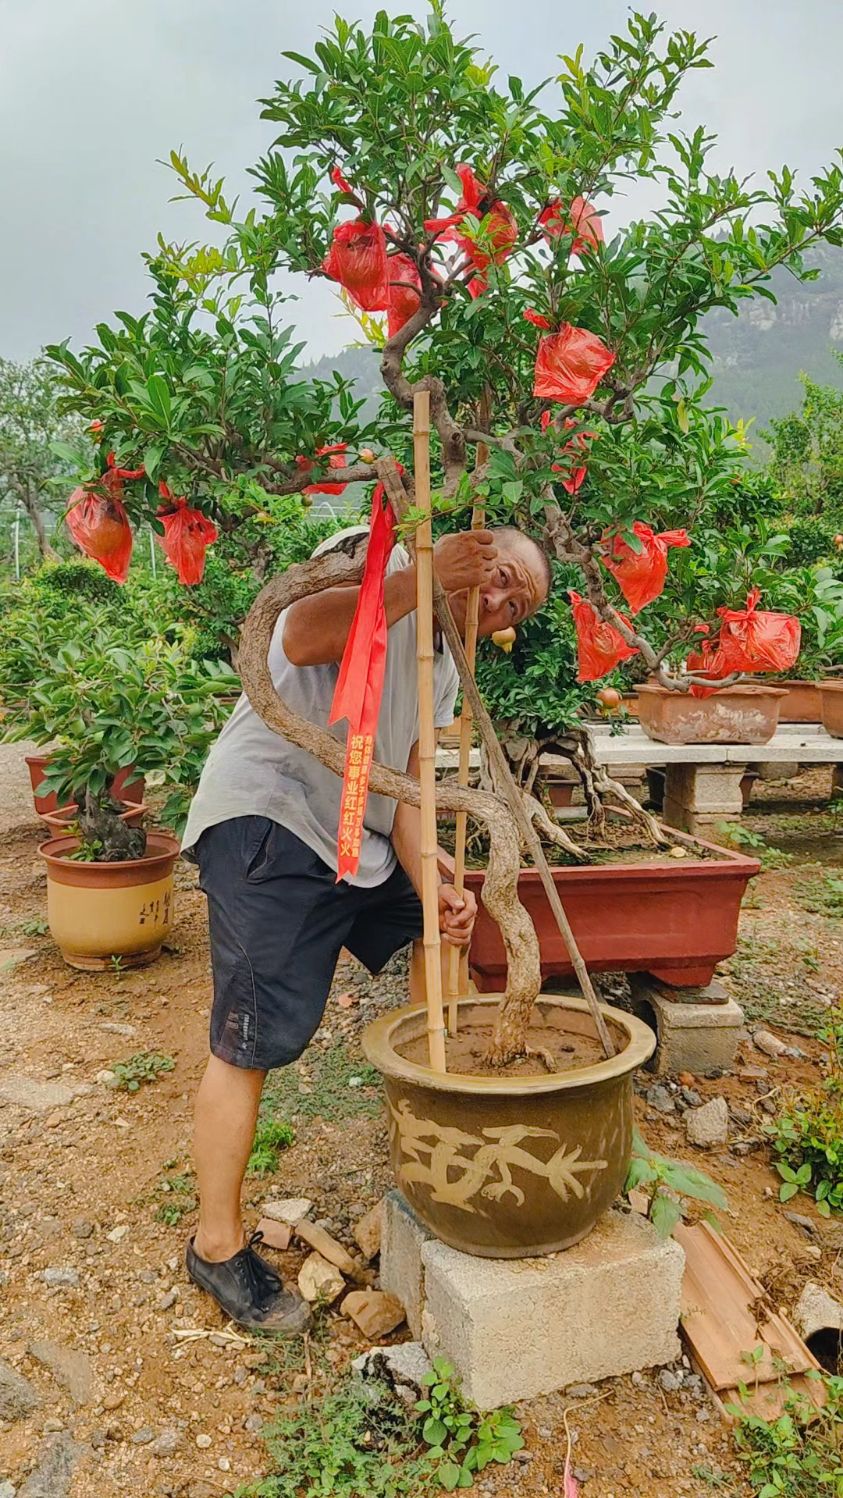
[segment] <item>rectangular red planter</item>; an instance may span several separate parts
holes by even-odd
[[[646,865],[614,864],[553,869],[555,883],[578,945],[589,971],[647,972],[673,986],[703,986],[711,981],[716,964],[736,951],[740,905],[749,880],[761,870],[758,861],[674,831],[675,843],[712,850],[714,857],[677,860],[666,856]],[[543,979],[572,977],[573,970],[536,870],[524,869],[519,880],[519,895],[535,924],[540,939]],[[499,929],[481,904],[470,951],[471,970],[479,991],[503,991],[506,981],[506,957]],[[479,898],[484,878],[483,871],[467,871],[466,884]]]

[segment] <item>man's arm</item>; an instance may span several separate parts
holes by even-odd
[[[300,667],[333,663],[341,660],[356,607],[360,587],[351,585],[327,589],[300,600],[289,607],[285,619],[283,637],[284,652],[292,665]],[[492,572],[497,552],[490,532],[478,531],[449,534],[440,538],[434,549],[434,563],[437,576],[446,592],[451,593],[486,584]],[[384,587],[384,601],[388,628],[416,609],[416,570],[413,564],[386,576]]]
[[[420,809],[399,801],[396,811],[391,840],[397,857],[412,883],[420,900],[422,896]],[[475,898],[468,890],[460,897],[452,885],[443,883],[439,881],[439,923],[442,940],[451,945],[464,948],[470,942],[477,910]],[[418,779],[419,773],[419,747],[417,742],[411,751],[406,772]]]

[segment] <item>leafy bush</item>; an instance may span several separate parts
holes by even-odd
[[[829,1025],[821,1033],[821,1037],[829,1046],[827,1069],[820,1083],[816,1086],[793,1095],[779,1116],[770,1123],[769,1130],[778,1172],[782,1179],[779,1195],[781,1201],[788,1201],[801,1190],[813,1193],[820,1214],[827,1217],[834,1211],[843,1211],[843,1011],[838,1009]]]
[[[155,1082],[164,1074],[174,1070],[175,1062],[172,1057],[153,1052],[138,1052],[124,1062],[116,1063],[110,1068],[115,1078],[111,1084],[115,1089],[130,1092],[137,1092],[142,1085]]]

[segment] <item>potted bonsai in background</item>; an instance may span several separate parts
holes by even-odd
[[[804,194],[786,170],[761,189],[708,170],[709,134],[673,131],[676,93],[688,72],[708,64],[705,45],[685,31],[666,38],[656,20],[636,14],[589,67],[577,51],[544,90],[527,92],[517,77],[498,87],[494,67],[454,34],[436,3],[426,26],[380,12],[369,31],[338,18],[311,57],[293,56],[296,80],[277,84],[263,111],[280,136],[253,171],[266,212],[239,220],[220,183],[171,157],[179,181],[229,233],[225,248],[204,255],[166,243],[149,262],[156,289],[152,312],[140,322],[124,315],[81,355],[53,348],[75,413],[100,421],[121,465],[159,475],[220,521],[232,496],[283,495],[377,477],[406,535],[415,531],[408,414],[420,389],[430,396],[437,510],[466,525],[472,504],[541,538],[561,565],[572,568],[580,679],[596,682],[633,656],[672,693],[711,685],[708,677],[670,669],[674,650],[692,653],[694,627],[717,619],[684,609],[669,639],[655,648],[637,614],[659,596],[680,542],[664,566],[665,535],[687,529],[728,494],[744,459],[739,434],[703,405],[707,349],[699,320],[714,306],[736,311],[781,264],[803,275],[802,254],[816,242],[843,240],[843,178],[837,165],[817,173]],[[493,1255],[545,1251],[580,1238],[617,1192],[630,1154],[631,1076],[653,1048],[653,1036],[597,1002],[532,824],[544,811],[514,786],[443,597],[434,604],[487,752],[492,790],[441,784],[437,804],[486,824],[490,841],[483,902],[500,927],[509,970],[506,996],[479,1003],[490,1033],[480,1068],[434,1073],[414,1048],[424,1025],[417,1014],[390,1016],[366,1046],[389,1079],[393,1159],[401,1183],[421,1217],[448,1241]],[[383,419],[363,447],[353,399],[296,383],[289,335],[280,334],[272,278],[279,269],[327,277],[340,287],[381,352]],[[239,652],[244,687],[266,722],[342,774],[343,745],[291,712],[272,690],[266,651],[282,608],[324,587],[360,581],[362,562],[340,552],[297,566],[267,585],[252,609]],[[536,1003],[541,981],[540,944],[518,894],[523,842],[535,864],[587,999]],[[654,846],[665,841],[652,818],[594,765],[585,733],[577,732],[570,759],[594,789],[589,831],[609,832],[608,807],[625,813],[615,824]],[[630,173],[657,181],[667,203],[657,217],[624,226],[612,198]],[[417,782],[375,763],[370,789],[418,805]],[[562,1031],[576,1058],[567,1071],[547,1071],[534,1054]],[[145,520],[155,499],[148,482],[126,490],[127,518]],[[626,587],[644,555],[650,594],[630,605]],[[616,913],[608,900],[601,919],[611,933]],[[218,313],[214,332],[206,332],[208,304]]]
[[[2,735],[6,742],[30,737],[53,746],[44,770],[44,790],[55,798],[58,810],[44,817],[56,835],[41,846],[48,872],[48,913],[53,936],[69,964],[94,970],[109,967],[116,957],[128,966],[149,962],[157,956],[172,920],[172,875],[179,844],[171,832],[144,829],[146,807],[117,800],[113,789],[128,766],[149,784],[154,782],[170,791],[162,814],[170,826],[177,825],[210,743],[227,714],[220,698],[236,680],[229,673],[192,662],[190,633],[176,643],[159,638],[131,639],[121,624],[82,610],[76,620],[76,636],[50,643],[46,660],[43,639],[29,643],[31,684],[26,696],[0,684],[7,706]],[[23,662],[28,643],[18,640],[15,660]]]

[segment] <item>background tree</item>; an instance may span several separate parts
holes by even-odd
[[[54,369],[42,357],[24,365],[0,358],[0,497],[16,509],[21,506],[32,525],[39,554],[43,559],[56,556],[49,534],[54,523],[57,504],[55,491],[50,485],[64,465],[53,448],[53,443],[67,441],[79,424],[60,411]]]

